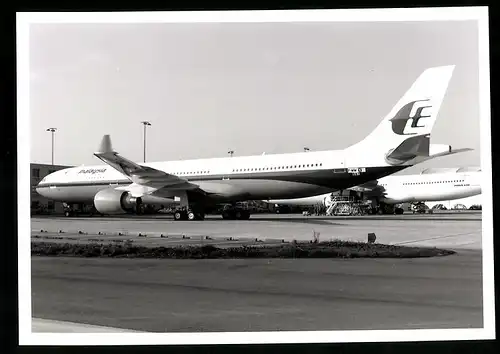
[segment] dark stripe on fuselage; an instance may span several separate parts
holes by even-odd
[[[63,187],[74,187],[97,186],[108,186],[113,187],[120,186],[129,185],[134,182],[128,180],[112,181],[97,181],[99,180],[93,181],[72,182],[56,183],[42,183],[38,184],[36,188],[47,188],[54,187],[58,188]]]
[[[225,175],[201,175],[185,177],[179,176],[190,182],[221,182],[233,180],[267,180],[284,181],[302,183],[337,189],[347,188],[355,185],[359,185],[397,172],[411,166],[388,166],[384,167],[372,167],[366,168],[366,171],[356,175],[349,173],[347,169],[329,169],[298,171],[279,171],[244,173],[232,173]],[[104,186],[114,187],[132,184],[132,181],[128,180],[102,181],[90,181],[59,183],[41,183],[36,188],[61,187]]]

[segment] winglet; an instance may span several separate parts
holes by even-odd
[[[112,148],[111,139],[110,140],[110,135],[104,135],[102,139],[97,152],[95,153],[98,154],[103,154],[110,153],[114,152]]]

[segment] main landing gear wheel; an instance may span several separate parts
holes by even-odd
[[[202,220],[206,219],[204,213],[189,211],[176,211],[174,214],[174,219],[175,221],[184,220],[192,221],[197,220]]]
[[[250,216],[250,212],[246,210],[234,210],[236,211],[229,210],[225,210],[222,214],[222,218],[225,220],[249,220]]]
[[[185,219],[184,215],[185,213],[180,211],[176,211],[174,214],[174,220],[179,221],[179,220],[183,220]]]
[[[190,211],[188,214],[188,220],[193,221],[193,220],[197,220],[200,221],[205,219],[205,217],[204,213],[198,212],[194,212]]]

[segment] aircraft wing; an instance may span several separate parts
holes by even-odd
[[[372,192],[378,190],[383,190],[383,187],[379,185],[377,180],[373,180],[363,184],[347,188],[347,190],[350,190],[358,192]]]
[[[126,176],[132,181],[131,185],[117,188],[117,189],[129,191],[133,196],[140,196],[145,194],[149,194],[167,190],[191,190],[199,188],[199,186],[190,182],[185,179],[175,175],[171,174],[146,166],[138,164],[121,156],[112,149],[110,135],[105,135],[102,140],[98,151],[93,154],[107,164]]]

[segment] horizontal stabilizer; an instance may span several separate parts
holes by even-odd
[[[477,172],[481,172],[481,168],[479,167],[461,167],[459,168],[429,168],[422,170],[421,174],[427,174],[446,173],[456,173]]]
[[[457,173],[472,172],[481,172],[481,168],[479,167],[462,167],[457,170]]]
[[[445,151],[437,152],[433,153],[431,152],[430,156],[421,158],[419,159],[419,163],[430,160],[435,158],[440,157],[448,156],[460,153],[471,151],[475,150],[471,148],[454,149],[450,147],[449,151]]]

